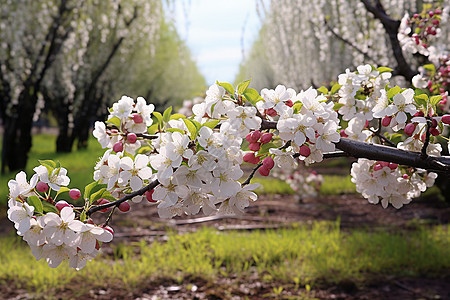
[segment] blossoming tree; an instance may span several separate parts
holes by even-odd
[[[8,216],[14,223],[18,234],[28,243],[36,260],[45,259],[50,267],[56,267],[67,259],[71,267],[79,269],[97,255],[102,243],[112,241],[114,231],[109,225],[114,210],[130,211],[130,202],[140,202],[144,199],[157,207],[160,218],[170,218],[181,215],[242,214],[250,203],[258,200],[254,190],[259,185],[250,183],[256,172],[267,177],[273,168],[294,168],[298,157],[304,164],[312,164],[331,157],[352,156],[359,159],[352,166],[351,175],[358,192],[371,203],[401,208],[434,184],[436,176],[450,176],[450,156],[441,156],[442,146],[448,148],[446,133],[450,124],[450,115],[446,111],[446,93],[437,95],[429,88],[403,88],[390,82],[392,69],[366,64],[340,74],[336,83],[330,90],[309,88],[300,91],[280,85],[273,89],[263,89],[259,92],[249,87],[250,81],[244,81],[234,88],[231,84],[218,82],[207,89],[205,100],[192,106],[192,117],[187,117],[168,109],[161,114],[141,96],[136,99],[124,96],[110,108],[106,122],[96,122],[93,134],[106,151],[94,167],[93,182],[85,187],[83,193],[79,189],[71,188],[67,170],[58,163],[48,160],[40,161],[30,180],[23,171],[8,183],[10,194]],[[446,69],[435,72],[430,84],[438,86],[448,82],[448,59]],[[95,224],[91,216],[98,212],[108,212],[109,216],[103,224]],[[248,175],[241,168],[243,162],[255,165]],[[420,84],[431,74],[423,74],[413,80]],[[81,207],[70,204],[70,199],[81,201]]]

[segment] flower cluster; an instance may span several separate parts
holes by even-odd
[[[43,161],[41,165],[33,169],[35,173],[28,183],[25,172],[19,172],[14,180],[9,180],[10,196],[7,214],[9,219],[14,222],[17,232],[29,245],[36,260],[45,259],[50,267],[54,268],[58,266],[65,260],[69,260],[69,266],[78,270],[84,267],[86,263],[96,257],[100,248],[99,242],[108,242],[112,240],[112,229],[108,227],[103,228],[93,224],[92,220],[80,221],[80,212],[75,213],[73,206],[62,200],[55,203],[54,199],[62,192],[68,192],[70,198],[77,199],[81,196],[80,190],[66,188],[70,181],[66,174],[66,169],[54,165],[49,161]],[[55,197],[51,191],[58,191]]]
[[[310,198],[317,197],[320,187],[323,182],[323,176],[314,171],[303,169],[285,169],[277,168],[275,172],[272,173],[273,176],[280,179],[284,181],[296,192],[296,196],[301,199],[306,198]]]
[[[351,172],[352,182],[356,184],[356,190],[364,196],[370,203],[377,204],[381,201],[381,205],[385,208],[390,204],[397,209],[411,202],[412,198],[418,197],[428,187],[433,185],[437,174],[432,172],[427,172],[423,170],[414,170],[407,168],[402,168],[393,163],[378,161],[374,161],[366,159],[359,159],[352,166]]]

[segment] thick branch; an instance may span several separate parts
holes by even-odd
[[[339,142],[335,143],[336,147],[337,148],[356,158],[365,158],[373,160],[385,161],[433,171],[445,174],[446,176],[450,176],[450,156],[444,156],[439,157],[433,156],[429,156],[422,158],[421,152],[414,152],[381,145],[366,143],[345,138],[341,138]],[[261,126],[261,130],[266,129],[276,129],[277,122],[263,120]]]
[[[375,0],[376,4],[373,6],[370,0],[361,0],[364,5],[368,11],[374,15],[382,24],[385,30],[389,37],[394,56],[397,62],[397,66],[394,71],[392,75],[401,75],[405,77],[411,83],[412,78],[417,72],[413,71],[403,55],[403,51],[397,36],[400,24],[400,20],[395,20],[388,16],[381,3],[379,0]]]

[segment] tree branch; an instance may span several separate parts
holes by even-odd
[[[450,177],[450,156],[427,156],[426,158],[422,158],[422,154],[419,152],[408,151],[387,146],[367,143],[353,140],[345,138],[341,138],[339,142],[335,143],[336,147],[351,156],[357,158],[365,158],[373,160],[385,161],[427,170],[441,173],[449,177]],[[261,126],[261,130],[268,129],[276,129],[277,122],[271,121],[263,120]]]
[[[115,201],[108,203],[91,207],[86,213],[87,216],[89,216],[95,212],[106,208],[110,208],[111,207],[120,205],[121,203],[131,199],[136,196],[138,196],[142,195],[149,190],[153,189],[160,184],[158,180],[154,180],[154,181],[139,190],[129,194],[127,194],[123,197]]]

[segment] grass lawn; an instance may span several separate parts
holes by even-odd
[[[54,269],[49,268],[44,261],[36,262],[28,246],[17,237],[0,237],[0,284],[6,284],[38,293],[52,294],[78,283],[74,296],[86,294],[92,288],[118,285],[125,290],[135,290],[155,282],[174,282],[178,284],[188,283],[194,278],[213,285],[219,278],[231,278],[238,282],[249,282],[250,278],[264,282],[275,283],[281,287],[303,288],[307,285],[314,288],[351,280],[357,284],[370,282],[388,276],[392,278],[404,276],[434,277],[449,276],[450,260],[448,253],[450,238],[448,226],[439,226],[432,228],[421,228],[415,231],[404,231],[391,234],[376,231],[354,230],[350,232],[341,232],[338,223],[315,222],[311,225],[299,225],[298,228],[272,231],[236,232],[219,232],[208,227],[196,232],[181,235],[169,234],[166,242],[119,244],[113,246],[113,254],[109,256],[104,255],[89,263],[85,268],[78,272],[64,265]]]

